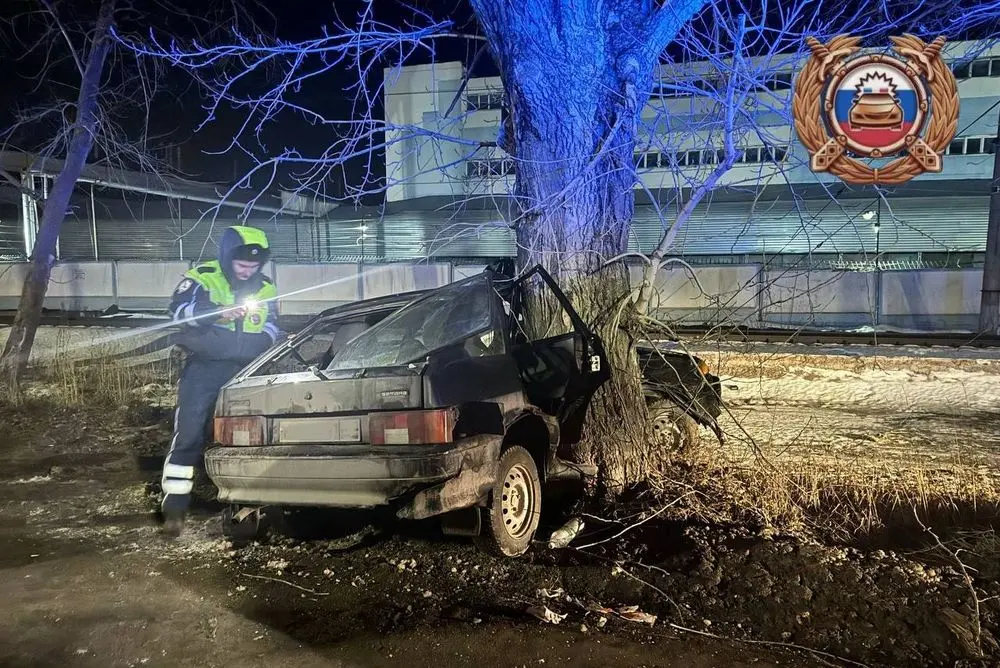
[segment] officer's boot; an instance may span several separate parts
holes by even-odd
[[[186,517],[189,498],[187,494],[180,495],[176,494],[166,494],[163,499],[161,506],[161,510],[163,519],[163,524],[161,528],[161,534],[166,538],[178,538],[183,531]]]
[[[167,538],[178,538],[182,533],[185,521],[185,513],[164,513],[164,521],[161,530],[161,534]]]

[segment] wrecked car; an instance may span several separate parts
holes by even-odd
[[[578,315],[564,293],[544,269],[537,267],[516,278],[491,270],[435,290],[380,298],[330,309],[244,369],[221,390],[216,409],[213,446],[205,454],[206,471],[219,490],[219,500],[231,504],[222,521],[229,535],[258,531],[262,507],[293,514],[306,508],[389,509],[399,518],[416,520],[439,516],[446,533],[473,535],[484,550],[499,556],[519,556],[527,550],[539,524],[543,483],[592,473],[564,459],[567,448],[580,441],[583,418],[594,393],[611,375],[602,342]],[[696,357],[651,347],[643,350],[644,386],[658,429],[679,439],[690,438],[700,423],[718,432],[719,382]],[[526,300],[547,291],[552,315],[545,323],[528,322]]]

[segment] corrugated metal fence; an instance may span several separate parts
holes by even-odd
[[[748,326],[819,326],[841,328],[881,325],[925,331],[974,330],[977,322],[982,276],[981,269],[861,272],[767,267],[758,265],[697,266],[690,269],[672,266],[658,273],[652,305],[654,313],[677,324],[732,324]],[[450,263],[404,263],[368,265],[353,263],[304,264],[273,262],[265,270],[277,282],[279,310],[286,315],[306,316],[340,304],[391,294],[438,287],[483,270],[483,265],[454,265]],[[69,311],[100,311],[114,305],[122,309],[164,312],[171,293],[191,263],[184,261],[162,262],[115,262],[57,263],[45,303],[47,308]],[[0,309],[16,308],[28,264],[0,264]],[[641,278],[642,267],[633,267],[633,281]]]
[[[988,197],[943,197],[935,198],[898,198],[885,203],[861,200],[760,201],[756,203],[709,202],[701,205],[678,235],[673,254],[716,262],[731,254],[738,263],[741,256],[871,254],[944,254],[982,252],[985,245],[988,210]],[[506,220],[497,211],[465,210],[455,213],[421,211],[333,220],[309,220],[286,216],[274,221],[264,216],[249,223],[267,231],[275,259],[283,262],[400,261],[511,257],[515,254],[514,238]],[[93,207],[98,224],[91,224],[92,203],[86,197],[75,201],[60,240],[59,257],[65,260],[199,260],[212,256],[220,229],[237,222],[240,209],[225,209],[216,217],[201,217],[206,205],[148,200],[99,200]],[[637,206],[632,225],[630,250],[648,252],[655,247],[675,212],[658,213],[652,206]],[[10,220],[15,210],[0,218],[0,234],[9,257],[23,239],[19,221]]]

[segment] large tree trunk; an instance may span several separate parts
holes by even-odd
[[[631,164],[634,146],[633,113],[615,95],[594,89],[604,86],[621,92],[625,86],[620,82],[593,82],[587,95],[578,93],[579,112],[572,115],[581,122],[575,125],[565,123],[564,109],[550,107],[521,88],[514,96],[514,152],[518,157],[515,195],[523,205],[516,230],[521,268],[542,264],[562,286],[578,312],[604,341],[613,375],[592,399],[575,460],[598,465],[600,485],[612,495],[646,480],[651,472],[646,414],[633,338],[637,331],[630,294],[629,276],[620,262],[603,268],[605,262],[627,251],[629,224],[632,216],[634,171]]]
[[[637,126],[652,76],[656,57],[635,47],[644,18],[633,11],[642,4],[626,0],[591,3],[526,1],[515,3],[472,0],[500,67],[510,109],[509,121],[498,143],[516,159],[515,197],[519,211],[515,229],[521,269],[540,263],[558,280],[582,316],[605,342],[612,367],[612,378],[594,397],[585,423],[583,439],[576,454],[584,462],[597,464],[603,491],[614,494],[647,480],[652,470],[646,413],[633,337],[637,330],[627,271],[621,263],[604,268],[605,262],[626,252],[634,204],[633,187],[636,179],[633,160]]]
[[[55,180],[49,196],[44,203],[40,226],[32,252],[30,269],[24,283],[17,313],[0,360],[0,373],[11,389],[16,391],[28,362],[38,326],[55,256],[57,243],[74,188],[93,146],[94,136],[98,129],[98,109],[101,80],[106,60],[111,47],[110,30],[113,22],[114,0],[102,0],[94,32],[86,59],[77,101],[77,113],[63,167]]]

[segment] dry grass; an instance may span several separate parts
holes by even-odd
[[[155,388],[174,384],[178,370],[176,365],[169,357],[147,360],[115,359],[116,355],[134,347],[134,342],[99,343],[86,347],[86,356],[81,356],[79,343],[68,330],[61,330],[56,334],[54,343],[45,351],[47,355],[33,361],[24,385],[19,393],[4,395],[0,400],[10,403],[19,403],[29,398],[44,399],[60,405],[75,406],[83,405],[116,408],[126,406]]]
[[[995,511],[1000,503],[1000,479],[988,472],[967,466],[934,467],[912,466],[900,469],[888,462],[874,461],[863,465],[848,468],[822,463],[797,465],[794,470],[783,470],[779,478],[788,489],[790,502],[801,508],[809,526],[818,533],[845,540],[903,524],[909,526],[915,509],[923,517],[932,517],[959,525],[967,522],[976,523],[978,511]]]
[[[851,465],[827,460],[770,461],[761,456],[748,463],[736,464],[708,439],[683,461],[674,461],[657,481],[658,492],[666,499],[697,492],[679,505],[675,516],[715,523],[749,525],[767,533],[798,534],[829,541],[851,542],[891,528],[912,527],[913,510],[958,529],[1000,512],[1000,475],[989,468],[966,466],[910,466],[902,468],[891,462],[870,461]]]
[[[750,524],[766,531],[801,533],[828,540],[849,542],[900,527],[914,528],[914,509],[937,525],[958,529],[984,525],[1000,508],[1000,435],[995,428],[1000,415],[983,409],[981,396],[966,399],[938,384],[941,373],[953,381],[967,371],[970,378],[1000,373],[1000,360],[858,356],[728,352],[712,354],[712,365],[725,378],[737,378],[742,392],[729,392],[732,405],[721,420],[728,439],[721,448],[708,431],[702,431],[702,444],[682,461],[673,460],[658,483],[664,498],[672,499],[696,489],[698,493],[683,505],[685,515],[707,521]],[[907,378],[882,387],[885,395],[864,396],[865,382],[881,377],[871,371],[907,371]],[[770,385],[766,396],[759,396],[755,382],[787,378],[795,384]],[[918,403],[893,402],[911,389]],[[810,388],[820,390],[808,397],[796,393]],[[934,407],[928,397],[940,397],[943,404]],[[838,396],[835,388],[851,384]]]
[[[684,505],[687,516],[713,522],[749,524],[765,531],[805,534],[825,540],[849,542],[897,528],[914,529],[913,510],[936,525],[957,529],[983,525],[1000,511],[1000,469],[996,460],[996,435],[990,432],[989,416],[867,415],[813,407],[760,406],[727,421],[727,444],[721,447],[707,431],[702,432],[702,444],[682,461],[672,461],[658,484],[665,498],[673,498],[696,489],[695,501]],[[781,423],[790,416],[800,417],[798,424]],[[742,428],[747,434],[733,434]]]

